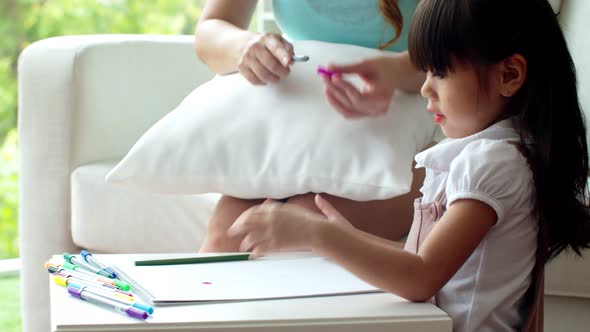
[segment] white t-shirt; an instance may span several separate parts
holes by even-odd
[[[497,221],[462,267],[437,294],[437,303],[453,320],[454,331],[516,331],[521,327],[523,318],[520,309],[526,292],[531,282],[531,274],[535,261],[535,253],[537,245],[537,225],[532,215],[534,192],[533,176],[526,159],[510,141],[520,141],[517,132],[512,128],[510,120],[504,120],[476,134],[460,139],[447,139],[416,156],[417,167],[426,167],[426,177],[422,189],[423,203],[432,202],[439,191],[446,190],[447,207],[459,199],[474,199],[484,202],[494,209],[498,217]]]

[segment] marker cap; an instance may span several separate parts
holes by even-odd
[[[87,256],[92,256],[92,254],[91,254],[85,250],[81,250],[80,253],[80,254],[84,259],[84,260],[88,261]]]
[[[75,270],[76,269],[80,267],[67,261],[62,264],[63,267],[71,270]]]
[[[82,299],[81,295],[82,291],[81,289],[73,287],[68,287],[68,292],[75,297]]]
[[[55,283],[62,286],[67,287],[67,278],[66,278],[63,276],[58,274],[54,274],[53,277]]]
[[[150,306],[149,306],[137,303],[133,303],[132,306],[137,308],[141,310],[146,312],[151,315],[152,313],[153,315],[154,309]]]
[[[73,264],[71,260],[74,255],[71,254],[66,252],[66,253],[63,254],[64,259],[68,262]]]
[[[332,76],[336,74],[336,72],[331,71],[321,66],[318,66],[317,70],[317,74],[323,76],[328,77],[326,78],[331,78]]]
[[[134,307],[130,307],[124,311],[129,315],[129,316],[140,319],[144,319],[144,320],[148,317],[148,313],[145,311],[138,309]]]
[[[124,291],[127,291],[131,289],[131,286],[127,283],[116,279],[112,279],[115,285],[116,286],[120,289]]]

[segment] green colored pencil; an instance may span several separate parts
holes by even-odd
[[[250,254],[247,253],[243,254],[220,255],[210,256],[185,257],[181,258],[170,258],[147,260],[139,260],[135,261],[135,266],[145,266],[168,265],[189,264],[210,263],[221,262],[240,261],[249,259]]]

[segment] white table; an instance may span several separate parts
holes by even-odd
[[[50,279],[51,317],[52,330],[57,332],[66,331],[237,331],[245,332],[272,331],[290,332],[295,331],[314,331],[331,332],[362,331],[366,332],[381,331],[402,331],[406,332],[431,331],[452,331],[452,320],[440,309],[429,303],[412,303],[391,294],[381,293],[273,300],[154,307],[155,313],[144,322],[75,298],[69,295],[64,287],[58,286]],[[163,255],[96,255],[97,258],[110,262],[125,260],[161,258]]]

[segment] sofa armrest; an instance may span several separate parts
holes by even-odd
[[[70,225],[70,175],[77,166],[95,161],[120,158],[150,126],[175,107],[193,89],[213,76],[206,66],[198,61],[193,50],[193,38],[188,36],[124,35],[89,35],[51,38],[34,43],[23,51],[19,60],[19,97],[20,199],[19,218],[20,250],[23,266],[21,271],[23,320],[24,331],[47,331],[49,326],[47,275],[43,273],[42,263],[53,254],[77,249],[72,241]]]

